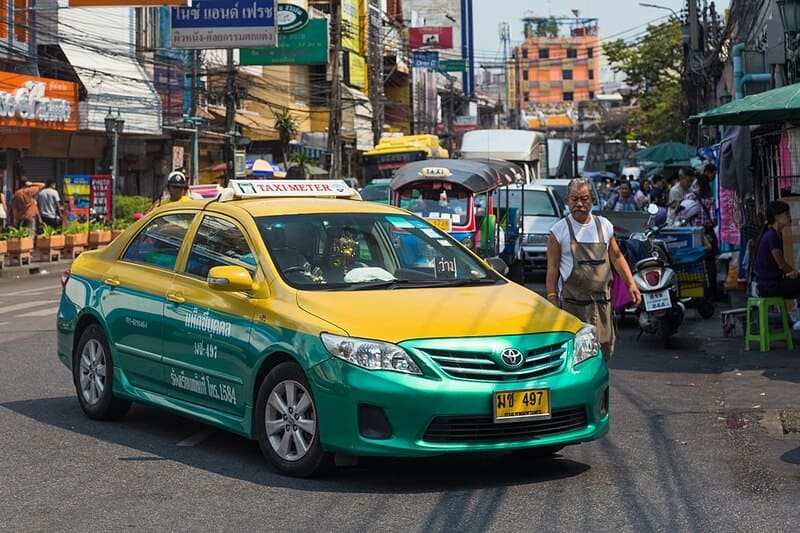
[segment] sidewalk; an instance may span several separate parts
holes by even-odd
[[[32,252],[32,258],[30,264],[8,266],[8,256],[0,268],[0,283],[14,279],[19,279],[24,277],[40,275],[59,275],[71,265],[73,259],[63,259],[56,261],[40,261],[38,251],[35,248]]]

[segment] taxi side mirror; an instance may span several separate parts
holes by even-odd
[[[508,274],[509,270],[508,266],[503,259],[497,256],[486,258],[485,262],[495,270],[504,276]]]
[[[250,274],[245,268],[238,266],[218,266],[210,269],[208,274],[207,281],[209,288],[220,291],[228,291],[232,292],[247,291],[253,289],[253,280]]]

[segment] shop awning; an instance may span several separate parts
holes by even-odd
[[[126,7],[63,8],[58,14],[58,43],[88,93],[88,99],[79,103],[79,126],[81,130],[105,131],[105,118],[110,108],[115,116],[118,109],[121,117],[124,121],[124,134],[162,135],[162,116],[161,101],[149,78],[136,59],[133,48],[134,20],[134,9]]]
[[[254,140],[279,140],[279,136],[275,126],[275,119],[266,118],[254,113],[236,112],[234,118],[235,123],[243,128],[243,135]]]
[[[374,148],[372,128],[372,105],[367,96],[359,90],[342,84],[342,136],[347,140],[355,140],[357,151],[366,151]]]
[[[688,121],[705,125],[750,125],[772,123],[779,123],[789,121],[800,121],[800,82],[786,86],[747,96],[741,99],[730,102],[690,117]]]

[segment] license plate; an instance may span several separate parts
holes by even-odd
[[[527,389],[526,390],[504,391],[495,391],[493,395],[493,414],[495,423],[512,422],[534,418],[543,418],[547,419],[551,418],[550,397],[550,389]]]
[[[432,225],[446,232],[451,232],[452,222],[449,218],[426,218],[425,220]]]
[[[649,312],[652,311],[656,311],[662,309],[667,309],[671,307],[671,302],[669,292],[666,288],[665,290],[642,294],[645,306],[645,310]]]

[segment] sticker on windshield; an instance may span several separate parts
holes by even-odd
[[[400,228],[413,228],[414,226],[410,220],[405,218],[399,217],[387,217],[387,221],[394,225],[395,227]]]
[[[451,246],[451,244],[449,241],[442,239],[438,239],[437,242],[442,246]]]
[[[439,279],[455,279],[457,276],[456,265],[456,261],[454,257],[436,257],[434,261],[436,276]]]
[[[427,228],[422,228],[422,231],[425,235],[429,237],[434,238],[438,237],[439,235],[434,229],[425,227]]]

